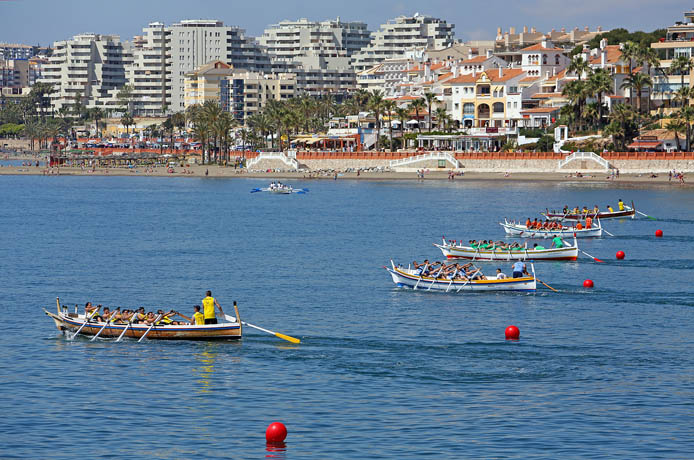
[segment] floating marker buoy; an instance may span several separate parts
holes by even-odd
[[[505,330],[505,339],[508,340],[519,340],[520,333],[519,328],[514,325],[509,325]]]
[[[272,422],[266,430],[266,441],[273,443],[279,443],[284,441],[287,435],[287,430],[284,424],[280,422]]]
[[[617,251],[616,256],[617,259],[619,260],[623,260],[625,258],[625,254],[624,252],[620,250],[621,251]]]
[[[592,288],[594,287],[594,283],[592,280],[588,279],[586,279],[583,283],[584,288]]]
[[[663,237],[663,231],[661,229],[657,229],[659,230],[656,230],[655,234],[656,238],[657,236],[658,238]]]

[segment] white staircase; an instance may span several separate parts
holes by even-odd
[[[576,160],[580,161],[591,160],[597,163],[604,168],[605,172],[610,169],[610,165],[608,161],[602,157],[592,152],[576,152],[567,156],[563,160],[559,160],[558,169],[562,168],[572,161]]]
[[[277,160],[281,161],[290,168],[295,169],[299,169],[299,165],[297,160],[288,156],[281,152],[275,152],[271,153],[260,153],[257,157],[250,159],[247,163],[247,169],[251,169],[260,162],[264,160]]]
[[[459,162],[454,156],[449,153],[443,152],[432,152],[427,154],[411,156],[403,159],[395,160],[390,161],[389,165],[391,169],[392,169],[409,165],[422,161],[431,160],[445,160],[449,163],[455,168],[459,168],[460,166]]]

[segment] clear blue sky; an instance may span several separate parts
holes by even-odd
[[[219,19],[228,25],[236,25],[246,29],[250,35],[259,36],[266,26],[287,19],[307,18],[317,20],[339,17],[345,20],[358,20],[366,22],[372,31],[385,21],[398,15],[420,13],[443,18],[455,24],[456,37],[460,39],[493,39],[497,27],[522,29],[523,25],[534,26],[544,32],[554,29],[602,25],[604,29],[622,26],[630,30],[650,30],[668,26],[681,19],[684,11],[694,8],[694,2],[685,0],[583,0],[579,1],[555,0],[498,0],[489,2],[476,0],[349,0],[345,1],[317,0],[49,0],[0,0],[0,42],[14,42],[45,45],[84,32],[119,34],[124,41],[139,33],[148,22],[160,20],[168,24],[183,19]]]

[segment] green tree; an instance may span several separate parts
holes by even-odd
[[[383,109],[385,113],[388,117],[389,123],[389,145],[391,153],[394,150],[393,145],[393,114],[397,108],[397,104],[392,100],[386,100],[383,104]]]
[[[126,135],[129,135],[129,126],[131,126],[134,124],[134,120],[132,116],[128,113],[126,112],[121,116],[120,120],[122,125],[125,127],[126,131]]]
[[[589,75],[588,82],[589,91],[596,96],[598,105],[599,112],[598,125],[601,126],[603,121],[604,106],[603,103],[603,95],[613,90],[613,79],[609,72],[605,69],[600,68],[595,70]]]
[[[426,106],[424,99],[419,98],[414,100],[409,104],[409,107],[411,111],[415,111],[416,116],[418,125],[418,131],[421,135],[421,124],[419,115],[420,111]]]
[[[668,132],[672,132],[674,134],[676,143],[676,149],[680,150],[679,134],[685,133],[685,123],[682,119],[678,118],[674,118],[669,120],[665,127]]]
[[[382,91],[378,90],[374,90],[370,93],[370,97],[368,105],[370,111],[374,114],[376,122],[377,135],[376,140],[376,150],[380,150],[380,129],[381,115],[383,112],[383,108],[384,100]]]
[[[625,78],[620,87],[623,89],[629,89],[631,96],[636,92],[637,100],[637,110],[640,115],[642,111],[641,109],[642,93],[643,89],[652,87],[653,83],[651,77],[645,74],[637,72]]]
[[[434,93],[430,92],[425,92],[424,94],[424,98],[426,102],[428,114],[428,130],[432,132],[432,113],[433,105],[436,100],[436,96]]]

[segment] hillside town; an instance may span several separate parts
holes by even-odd
[[[490,31],[490,40],[458,41],[454,33],[455,25],[441,18],[419,14],[397,17],[371,31],[365,22],[346,22],[340,19],[317,21],[302,18],[269,25],[260,37],[250,37],[244,29],[215,20],[184,20],[171,24],[152,22],[142,28],[142,34],[126,39],[113,35],[83,33],[59,39],[47,47],[0,43],[0,146],[46,153],[52,164],[126,164],[150,162],[164,155],[181,164],[211,164],[264,169],[315,169],[326,164],[311,164],[310,158],[347,160],[332,166],[361,167],[351,160],[382,159],[373,165],[407,168],[462,168],[461,159],[515,159],[576,160],[568,169],[619,169],[618,160],[634,159],[675,161],[680,169],[692,168],[691,145],[694,120],[693,89],[694,10],[670,27],[648,31],[604,30],[598,25],[541,31],[528,26]],[[669,171],[672,164],[654,165],[651,160],[647,168]]]

